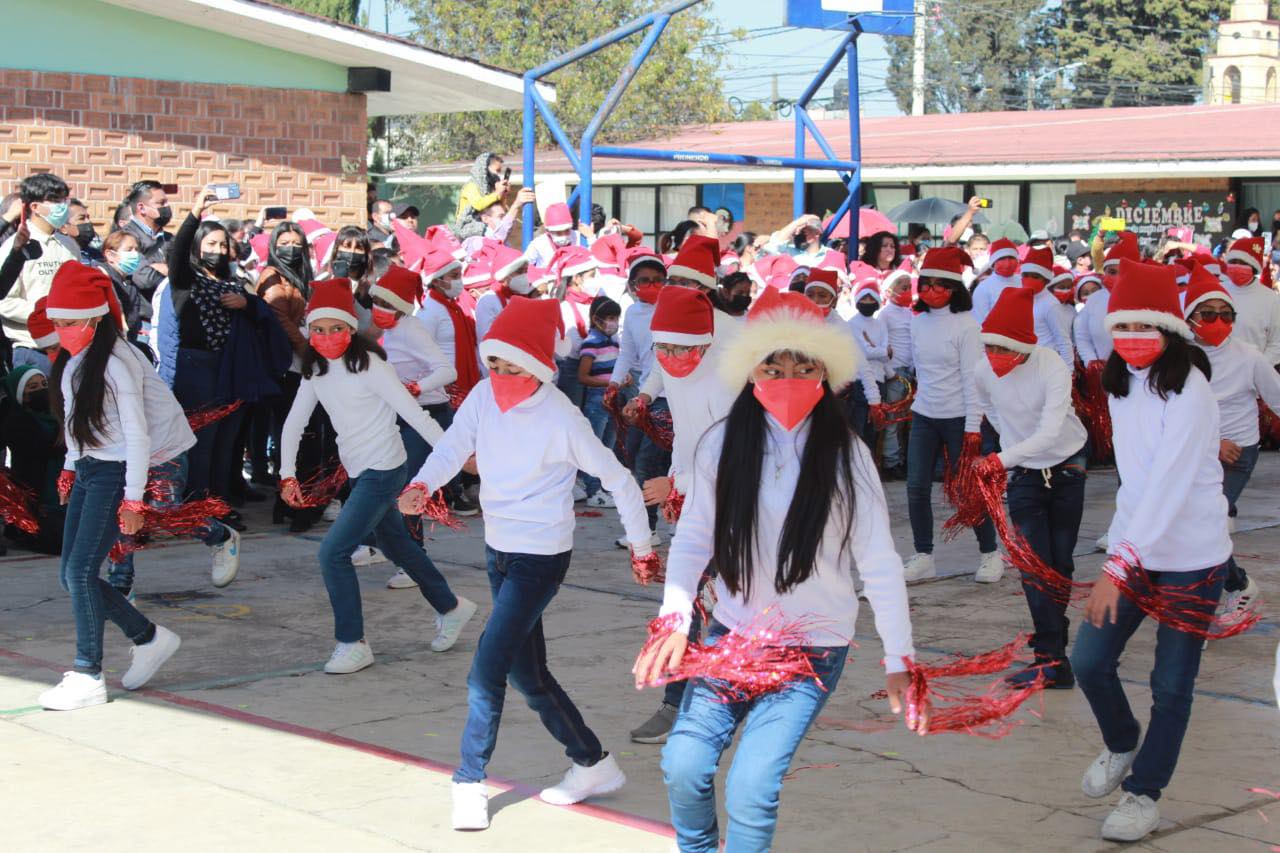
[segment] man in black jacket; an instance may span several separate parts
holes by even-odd
[[[167,252],[173,236],[163,230],[173,217],[167,196],[161,184],[153,180],[143,180],[134,184],[126,200],[132,213],[131,219],[124,229],[137,239],[142,257],[142,262],[131,278],[143,297],[142,312],[143,319],[150,319],[150,301],[160,283],[168,276]]]

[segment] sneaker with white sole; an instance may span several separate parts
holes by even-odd
[[[542,790],[539,796],[545,802],[555,805],[572,805],[594,796],[599,796],[617,791],[625,785],[626,779],[625,775],[611,754],[607,754],[599,761],[592,766],[572,765],[559,783],[552,787]]]
[[[1121,783],[1128,772],[1136,756],[1137,749],[1122,753],[1114,753],[1104,749],[1098,757],[1087,769],[1082,780],[1082,792],[1090,798],[1100,799],[1110,795]]]
[[[664,542],[664,538],[661,533],[657,531],[652,531],[650,539],[650,545],[655,548],[659,546]],[[615,546],[621,549],[630,550],[631,544],[625,535],[615,540]]]
[[[373,546],[365,545],[360,545],[352,552],[351,559],[354,567],[363,567],[379,563],[384,562],[388,559],[381,550]]]
[[[323,520],[330,523],[335,522],[341,512],[343,504],[340,500],[335,499],[330,501],[323,511],[322,516]]]
[[[904,563],[904,578],[907,583],[918,582],[935,578],[937,574],[934,559],[932,553],[916,553]]]
[[[157,625],[155,629],[155,635],[149,643],[131,646],[130,651],[132,659],[131,665],[120,681],[126,690],[136,690],[145,685],[159,669],[180,647],[180,637],[165,627]]]
[[[73,671],[64,672],[63,679],[57,685],[39,694],[39,704],[47,710],[60,711],[68,711],[107,703],[108,699],[104,677],[100,674],[95,676]]]
[[[975,573],[975,583],[994,583],[999,581],[1003,576],[1005,568],[1003,558],[999,551],[995,551],[983,555],[978,568]]]
[[[1216,619],[1228,625],[1256,610],[1261,602],[1260,590],[1253,578],[1249,577],[1243,590],[1231,592],[1224,592],[1218,610]]]
[[[227,528],[229,535],[227,539],[212,547],[213,554],[212,561],[211,577],[213,585],[219,588],[226,587],[237,577],[240,560],[239,550],[241,539],[240,534],[232,528]]]
[[[1141,840],[1159,825],[1159,810],[1154,800],[1147,796],[1125,792],[1115,808],[1102,824],[1101,835],[1104,840],[1130,842]]]
[[[405,589],[414,588],[418,586],[417,582],[402,569],[399,569],[396,574],[389,578],[386,584],[387,588],[392,589]]]
[[[1109,548],[1109,542],[1108,533],[1105,533],[1095,540],[1095,550],[1103,552],[1107,552]]]
[[[432,651],[439,652],[447,651],[456,643],[461,631],[477,611],[477,604],[459,595],[457,606],[450,612],[436,617],[437,633],[431,644]]]
[[[591,508],[615,508],[616,504],[613,498],[606,492],[602,490],[587,498],[586,505]]]
[[[665,744],[678,714],[678,707],[663,702],[657,712],[640,726],[630,732],[630,738],[633,742],[645,744]]]
[[[367,642],[363,639],[354,643],[338,642],[329,660],[324,667],[324,671],[329,674],[351,674],[373,665],[374,657]]]
[[[473,830],[483,830],[489,828],[488,793],[484,782],[452,782],[452,826],[454,830],[462,831]]]

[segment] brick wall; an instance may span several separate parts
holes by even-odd
[[[1230,180],[1226,178],[1177,178],[1173,179],[1116,179],[1076,180],[1076,193],[1172,192],[1182,191],[1191,192],[1226,192],[1230,190]]]
[[[219,216],[254,219],[262,206],[309,207],[330,226],[365,222],[366,107],[364,95],[43,72],[3,70],[0,79],[0,192],[10,192],[27,173],[50,170],[68,182],[72,194],[85,202],[96,225],[105,233],[111,215],[134,181],[148,179],[180,185],[179,197],[172,202],[176,218],[186,213],[197,187],[212,182],[239,182],[243,198],[217,206]]]
[[[748,182],[745,186],[744,205],[744,229],[760,234],[766,234],[775,231],[794,220],[792,213],[792,185],[788,183],[755,184]]]

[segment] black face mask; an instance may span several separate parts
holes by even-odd
[[[201,263],[218,279],[225,279],[229,277],[230,269],[230,260],[228,254],[211,251],[203,251],[200,256]]]
[[[298,267],[302,259],[301,246],[289,245],[291,246],[277,246],[275,252],[276,256],[284,263],[292,267]]]
[[[77,224],[77,229],[76,242],[83,248],[87,248],[93,243],[97,236],[92,223],[89,222]]]
[[[855,305],[858,311],[863,317],[870,317],[876,312],[879,306],[873,302],[867,301],[865,302],[859,302]]]
[[[744,312],[748,310],[752,302],[752,298],[750,294],[741,294],[731,297],[728,303],[730,308],[734,311],[739,312]]]
[[[248,261],[252,254],[252,244],[247,240],[237,241],[237,257],[239,261],[243,263]]]
[[[49,411],[49,393],[47,389],[43,389],[30,392],[26,404],[27,408],[37,412],[45,412]]]
[[[357,280],[363,278],[367,268],[367,256],[363,253],[347,251],[338,251],[332,265],[332,270],[335,277]]]
[[[167,205],[157,208],[155,224],[155,229],[162,229],[172,220],[172,209]]]

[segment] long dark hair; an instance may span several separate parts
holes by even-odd
[[[928,281],[938,281],[947,286],[951,293],[951,297],[948,306],[953,314],[972,310],[972,293],[961,282],[957,282],[947,279],[937,279],[929,278]],[[918,298],[912,309],[918,313],[931,311],[930,307],[922,298]],[[921,286],[926,279],[921,279]]]
[[[369,367],[371,355],[375,355],[385,361],[388,357],[380,345],[353,331],[350,344],[341,358],[350,374],[364,372]],[[302,377],[310,380],[314,375],[325,376],[328,370],[328,360],[322,356],[312,347],[308,346],[302,360],[300,368]]]
[[[884,240],[892,241],[895,250],[894,257],[888,269],[895,269],[901,262],[900,248],[898,238],[893,234],[887,231],[881,231],[868,236],[865,240],[861,261],[878,270],[878,258]]]
[[[1160,330],[1167,346],[1150,368],[1147,381],[1148,387],[1163,400],[1167,400],[1170,394],[1180,394],[1193,367],[1198,368],[1207,379],[1211,379],[1211,365],[1205,352],[1187,341],[1179,335]],[[1123,358],[1113,349],[1104,367],[1101,379],[1102,387],[1107,393],[1119,398],[1126,397],[1129,391],[1129,382],[1131,375]]]
[[[100,318],[93,338],[71,379],[74,396],[70,403],[70,417],[65,417],[66,403],[61,394],[61,381],[70,356],[67,350],[61,349],[53,367],[50,385],[51,412],[62,421],[70,421],[70,438],[81,448],[96,448],[101,446],[101,435],[107,428],[105,408],[108,395],[115,396],[106,378],[107,365],[116,343],[121,337],[114,320],[109,314]]]
[[[192,269],[206,278],[215,279],[214,273],[201,262],[201,246],[205,238],[210,234],[216,232],[222,232],[226,238],[229,260],[231,256],[231,245],[233,241],[223,225],[219,222],[208,220],[200,222],[191,246],[189,259]]]
[[[310,287],[314,274],[310,258],[309,244],[306,234],[297,224],[290,221],[285,221],[277,224],[273,230],[269,242],[267,265],[275,269],[307,298],[310,294]],[[297,234],[301,241],[300,248],[301,264],[295,269],[280,258],[277,251],[277,243],[280,236],[287,233]]]
[[[808,437],[800,459],[799,483],[785,518],[778,547],[774,590],[785,593],[810,578],[828,520],[835,512],[843,530],[840,540],[847,544],[851,535],[855,511],[853,468],[855,437],[843,406],[824,380],[824,393],[811,415]],[[729,590],[749,600],[752,588],[757,515],[763,460],[768,439],[765,411],[754,395],[752,385],[747,385],[736,399],[725,420],[724,445],[719,459],[716,489],[716,513],[712,565]]]

